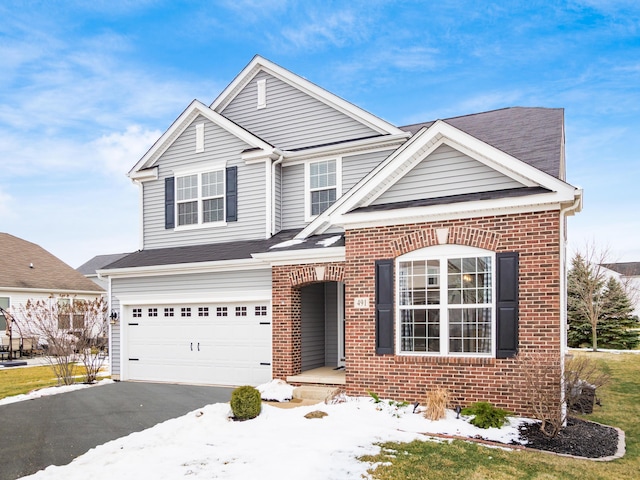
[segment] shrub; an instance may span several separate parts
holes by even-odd
[[[446,417],[446,411],[449,401],[449,393],[447,389],[443,388],[437,388],[427,391],[426,398],[426,409],[424,413],[425,418],[432,420],[439,420]]]
[[[462,415],[474,415],[474,418],[470,420],[470,423],[480,428],[501,428],[506,422],[506,417],[511,414],[508,411],[498,408],[487,402],[478,402],[461,410]]]
[[[235,419],[240,420],[247,420],[257,417],[261,411],[261,396],[259,391],[255,388],[251,386],[242,386],[237,388],[232,392],[230,404]]]

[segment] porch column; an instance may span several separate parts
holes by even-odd
[[[272,271],[272,332],[273,342],[272,363],[273,377],[285,380],[287,376],[301,374],[301,294],[299,289],[291,285],[289,274],[290,267],[282,266],[273,266]]]

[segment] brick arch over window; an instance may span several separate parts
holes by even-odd
[[[290,285],[294,287],[300,287],[310,283],[336,281],[337,282],[344,282],[344,265],[340,264],[320,264],[318,265],[307,265],[298,267],[291,270],[290,269],[289,276]]]
[[[422,248],[436,245],[447,244],[470,246],[492,251],[496,251],[499,243],[500,237],[498,233],[480,229],[467,227],[450,227],[438,229],[434,228],[414,231],[391,242],[391,247],[394,257]]]

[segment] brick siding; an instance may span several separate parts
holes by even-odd
[[[527,402],[528,392],[525,371],[529,362],[545,363],[549,378],[546,387],[559,399],[561,317],[560,312],[560,216],[557,210],[441,222],[357,229],[346,231],[346,264],[274,266],[272,271],[273,289],[273,365],[274,377],[280,378],[299,373],[301,368],[300,287],[318,281],[317,272],[323,275],[323,281],[344,281],[346,285],[346,390],[349,395],[365,395],[369,389],[384,398],[424,402],[426,390],[442,386],[449,390],[453,403],[465,406],[475,401],[484,400],[520,414],[532,414]],[[519,351],[529,360],[507,359],[388,355],[375,355],[375,259],[391,259],[414,250],[438,244],[439,229],[447,229],[447,243],[477,247],[497,252],[519,251]],[[369,308],[354,308],[355,298],[369,298]]]

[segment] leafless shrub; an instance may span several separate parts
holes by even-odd
[[[559,360],[554,354],[519,354],[518,358],[526,384],[528,402],[533,414],[534,418],[541,421],[540,431],[549,438],[554,438],[560,431],[565,421],[565,417],[561,395],[561,378]]]
[[[426,405],[424,413],[424,417],[430,420],[439,420],[446,417],[446,410],[449,403],[450,395],[447,389],[438,387],[427,391],[426,396]]]
[[[585,394],[585,387],[593,393],[598,388],[607,384],[611,379],[610,375],[602,371],[593,359],[583,355],[573,356],[566,359],[564,372],[565,398],[568,408],[585,413],[590,413],[583,411],[583,398]]]

